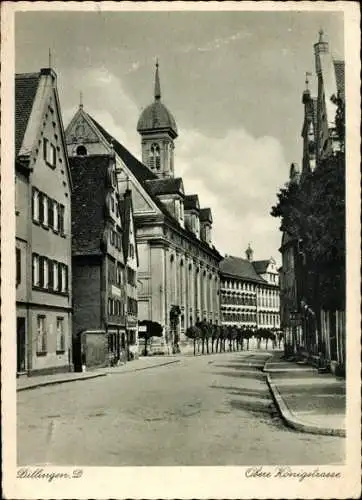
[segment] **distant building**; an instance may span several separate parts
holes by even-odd
[[[72,246],[73,268],[73,304],[74,362],[78,370],[83,363],[87,366],[107,364],[111,358],[115,361],[125,356],[126,350],[126,279],[135,279],[125,266],[123,239],[123,227],[117,186],[115,160],[113,155],[78,155],[70,158],[70,163],[74,187],[72,197],[72,222],[73,242]]]
[[[178,134],[175,119],[161,101],[158,65],[156,69],[154,100],[142,113],[138,122],[137,129],[141,136],[143,164],[139,161],[119,142],[113,137],[92,117],[81,106],[67,127],[66,133],[69,156],[77,155],[80,150],[87,154],[106,153],[114,150],[116,161],[118,187],[121,194],[131,185],[139,262],[138,277],[138,320],[149,320],[159,323],[163,329],[162,339],[153,343],[154,348],[162,352],[176,348],[183,341],[186,329],[201,319],[215,324],[220,322],[219,309],[219,262],[222,258],[212,243],[212,218],[211,209],[200,206],[197,194],[189,195],[185,193],[182,179],[175,177],[174,142]]]
[[[72,332],[71,315],[71,193],[72,187],[57,87],[57,78],[52,69],[46,68],[37,73],[19,74],[15,76],[15,172],[16,214],[16,300],[17,322],[17,372],[32,374],[72,370],[71,336]]]
[[[280,328],[279,276],[274,259],[258,261],[253,261],[253,252],[249,245],[246,251],[246,259],[233,256],[227,256],[220,262],[221,284],[221,304],[222,324],[226,326],[235,326],[255,330],[259,328],[271,330]]]

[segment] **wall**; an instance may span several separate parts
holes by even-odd
[[[78,257],[73,259],[73,299],[74,303],[73,318],[73,331],[75,336],[80,331],[86,329],[98,329],[103,328],[101,321],[101,258],[94,258]]]
[[[71,316],[69,312],[65,311],[49,309],[38,307],[40,308],[33,308],[30,315],[31,323],[31,330],[33,334],[30,340],[31,344],[32,362],[31,371],[35,372],[39,370],[50,373],[54,372],[67,370],[72,361],[71,348]],[[37,354],[37,319],[38,315],[43,315],[46,319],[47,343],[47,350],[45,356],[42,352],[41,356]],[[57,331],[56,329],[58,317],[64,318],[65,346],[64,352],[57,352]]]

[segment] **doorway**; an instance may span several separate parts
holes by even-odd
[[[26,337],[25,318],[21,317],[17,317],[17,373],[25,372],[26,368]]]

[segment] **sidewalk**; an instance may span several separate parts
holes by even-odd
[[[133,372],[180,362],[180,359],[175,359],[175,356],[154,356],[150,357],[141,357],[137,360],[131,361],[119,366],[111,367],[95,368],[83,373],[79,372],[68,372],[50,375],[37,375],[29,377],[24,376],[17,379],[17,392],[21,391],[34,389],[38,387],[85,380],[110,375],[115,373],[119,374]]]
[[[275,403],[287,425],[300,431],[316,434],[331,435],[345,437],[346,388],[344,379],[339,379],[331,374],[319,374],[317,370],[311,366],[298,364],[294,362],[283,361],[281,353],[272,357],[264,366],[264,370],[267,374],[267,382],[272,394]]]

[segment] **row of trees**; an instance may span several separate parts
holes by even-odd
[[[247,351],[249,348],[249,342],[252,337],[256,338],[258,342],[258,347],[260,347],[261,340],[264,340],[266,349],[270,340],[275,347],[277,339],[280,347],[281,337],[277,330],[271,330],[259,329],[255,331],[249,328],[236,327],[232,326],[222,326],[209,323],[205,321],[201,321],[188,328],[185,333],[186,337],[193,340],[194,354],[196,356],[196,347],[201,341],[202,350],[202,354],[209,353],[225,352],[227,348],[229,352],[243,350],[245,341]]]

